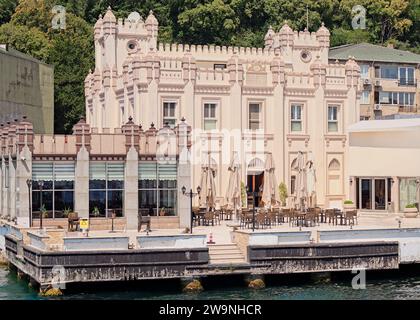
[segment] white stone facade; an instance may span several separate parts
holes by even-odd
[[[324,207],[341,206],[342,201],[349,196],[347,165],[348,136],[345,127],[359,120],[360,68],[351,58],[346,64],[329,64],[328,57],[330,32],[323,26],[316,32],[294,31],[286,24],[277,32],[270,28],[266,35],[264,48],[251,48],[205,45],[171,44],[157,43],[158,21],[151,12],[145,21],[117,20],[109,8],[104,17],[100,17],[95,26],[95,69],[86,78],[85,85],[87,121],[94,131],[106,133],[116,131],[132,116],[134,122],[148,127],[152,123],[160,127],[167,123],[178,123],[183,116],[192,127],[192,163],[191,182],[194,189],[200,182],[201,164],[210,152],[211,159],[218,167],[216,178],[217,195],[225,197],[228,180],[228,167],[232,151],[237,151],[241,157],[243,182],[260,184],[260,180],[247,176],[259,174],[263,170],[266,153],[273,153],[277,182],[286,182],[290,194],[293,176],[293,162],[299,151],[303,152],[307,160],[311,158],[315,164],[316,174],[317,204]]]

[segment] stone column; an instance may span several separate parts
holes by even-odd
[[[17,155],[16,166],[16,191],[18,195],[19,203],[16,214],[17,224],[22,226],[29,227],[31,219],[30,215],[32,203],[30,203],[31,199],[30,189],[28,187],[27,181],[32,179],[32,163],[33,141],[34,132],[32,123],[28,122],[25,115],[20,123],[18,123],[16,127],[16,151]]]
[[[391,202],[395,203],[394,204],[394,210],[389,212],[394,213],[399,212],[403,212],[404,208],[399,208],[400,196],[399,190],[400,186],[400,180],[398,177],[394,176],[393,175],[392,180],[395,182],[391,183],[391,190],[388,190],[388,192],[391,192]]]
[[[128,122],[122,127],[122,131],[125,135],[126,139],[126,147],[127,153],[126,157],[124,182],[124,214],[126,218],[126,230],[137,230],[138,226],[138,161],[139,139],[139,133],[140,129],[139,126],[134,124],[132,117],[130,117]]]
[[[89,218],[89,163],[90,141],[90,126],[86,123],[84,118],[81,118],[79,122],[73,127],[73,133],[76,137],[76,143],[77,155],[75,169],[75,196],[74,211],[78,213],[79,217],[84,218]]]
[[[184,118],[183,117],[178,126],[178,146],[179,158],[177,174],[177,184],[178,188],[177,199],[177,210],[180,222],[180,228],[191,228],[191,217],[190,198],[182,194],[181,190],[184,185],[188,193],[191,189],[191,171],[190,154],[189,156],[190,149],[190,145],[189,136],[191,128],[189,127]]]

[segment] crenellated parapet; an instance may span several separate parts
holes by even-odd
[[[353,57],[349,57],[349,58],[345,65],[345,70],[347,87],[358,87],[360,78],[360,68],[358,64],[356,62]]]

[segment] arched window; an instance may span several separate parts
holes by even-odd
[[[249,163],[248,165],[248,169],[257,169],[255,168],[259,169],[264,168],[264,161],[260,160],[262,159],[257,158],[253,158]]]
[[[329,164],[328,169],[331,170],[340,170],[340,164],[338,160],[334,158],[334,160],[333,158]]]

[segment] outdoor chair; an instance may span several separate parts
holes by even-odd
[[[215,210],[214,213],[214,218],[215,222],[219,224],[220,226],[221,222],[221,211],[219,210]]]
[[[68,215],[68,231],[78,231],[80,227],[80,223],[79,219],[78,214],[77,212],[70,212]]]
[[[138,216],[139,217],[138,222],[138,232],[140,232],[143,224],[147,225],[146,226],[146,231],[151,231],[151,219],[150,215],[146,215],[145,212],[146,211],[140,210]]]
[[[314,226],[317,222],[317,217],[315,211],[308,211],[304,217],[304,225],[307,226]]]
[[[347,211],[345,216],[346,222],[346,224],[351,224],[353,225],[358,224],[357,217],[357,210],[349,210],[351,211]]]
[[[333,226],[335,223],[336,225],[336,219],[335,210],[333,209],[326,209],[325,212],[325,222],[329,221],[328,222],[330,225],[332,221]]]
[[[267,217],[264,213],[260,213],[255,216],[255,217],[257,228],[259,228],[261,227],[263,230],[266,225],[267,227]]]
[[[213,225],[214,227],[214,213],[209,211],[204,214],[203,225],[209,226],[211,222],[212,227]]]
[[[277,213],[273,211],[270,211],[267,215],[268,225],[271,227],[273,225],[275,226],[277,223]]]

